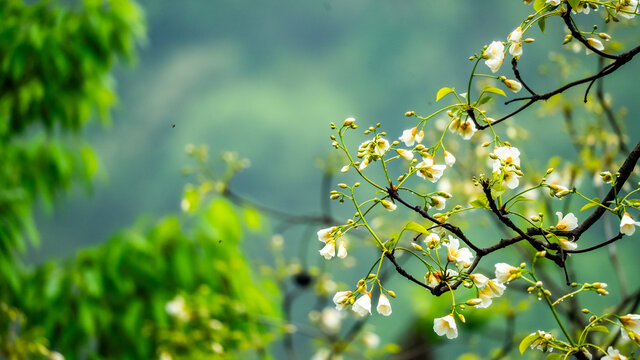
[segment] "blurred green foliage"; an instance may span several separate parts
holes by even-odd
[[[133,59],[136,42],[144,33],[142,12],[134,2],[126,0],[101,0],[78,2],[41,1],[31,5],[19,0],[1,0],[0,5],[0,164],[0,210],[2,214],[0,225],[0,273],[15,291],[17,286],[10,264],[13,251],[26,249],[25,238],[38,240],[32,218],[34,202],[39,199],[50,208],[52,201],[58,193],[69,188],[74,179],[89,180],[97,171],[97,162],[90,147],[79,138],[79,132],[95,112],[106,124],[109,119],[109,109],[116,100],[110,75],[115,59]]]
[[[271,300],[278,298],[275,285],[267,283],[256,286],[239,246],[242,225],[233,208],[226,200],[218,198],[201,207],[191,220],[192,225],[183,225],[178,217],[168,217],[151,226],[143,224],[124,230],[99,247],[82,251],[72,260],[60,263],[50,262],[19,275],[20,292],[2,298],[7,302],[19,306],[29,320],[27,328],[40,328],[53,347],[70,359],[91,357],[97,359],[132,359],[153,358],[163,354],[172,358],[199,359],[217,354],[219,358],[234,358],[240,350],[263,349],[272,331],[272,323],[280,317]]]

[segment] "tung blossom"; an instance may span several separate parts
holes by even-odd
[[[451,167],[455,164],[456,160],[455,156],[451,153],[447,151],[445,151],[444,154],[444,160],[446,165],[450,167]]]
[[[496,263],[495,266],[495,273],[497,282],[502,283],[506,283],[513,279],[511,278],[515,277],[519,270],[520,269],[505,263]]]
[[[430,233],[425,239],[424,241],[426,245],[427,245],[429,249],[439,249],[440,247],[440,237],[435,233]]]
[[[406,146],[413,146],[415,142],[419,142],[418,143],[422,142],[424,136],[424,132],[422,130],[419,132],[417,131],[417,127],[413,127],[413,128],[405,130],[404,129],[402,136],[398,139],[404,142]]]
[[[361,316],[365,316],[367,313],[371,314],[371,294],[372,293],[368,292],[367,293],[359,297],[352,306],[352,310]]]
[[[444,245],[448,248],[448,253],[447,257],[448,261],[455,262],[462,264],[466,264],[472,262],[473,255],[468,248],[461,248],[460,244],[458,239],[449,235],[449,243]]]
[[[510,42],[509,53],[514,56],[521,56],[522,54],[522,42],[521,44],[522,31],[521,27],[517,27],[515,30],[510,33],[507,39]]]
[[[562,0],[546,0],[546,3],[551,5],[554,6],[560,5],[561,1]]]
[[[371,161],[375,161],[381,158],[390,148],[390,144],[386,139],[382,138],[374,138],[374,139],[366,141],[361,144],[358,149],[358,157],[364,158],[359,165],[359,169],[362,170],[368,166]]]
[[[434,196],[430,198],[431,200],[431,205],[438,210],[443,210],[446,206],[446,200],[444,197],[440,196]]]
[[[457,338],[458,334],[456,324],[452,314],[450,314],[444,317],[434,319],[434,326],[433,328],[436,334],[440,336],[446,335],[447,339],[452,339]]]
[[[378,302],[377,309],[376,307],[377,312],[383,315],[383,316],[387,316],[391,315],[392,312],[391,305],[386,295],[385,295],[381,293]]]
[[[502,146],[495,149],[493,155],[495,158],[493,162],[493,172],[503,173],[503,179],[509,189],[515,189],[519,184],[520,173],[518,169],[520,165],[520,152],[516,147],[506,146]]]
[[[336,309],[339,310],[346,308],[347,304],[347,300],[348,300],[352,293],[351,291],[339,291],[334,295],[333,300],[334,304],[336,305]]]
[[[332,239],[328,241],[327,242],[326,244],[319,252],[324,258],[328,260],[334,257],[335,255],[336,249],[335,244],[335,240]]]
[[[502,42],[498,41],[494,41],[485,49],[483,56],[486,60],[485,59],[485,63],[490,69],[493,73],[497,72],[501,66],[504,60],[504,46]]]
[[[631,19],[635,17],[635,13],[637,9],[638,5],[638,0],[627,0],[629,1],[625,4],[627,5],[622,5],[625,2],[622,2],[617,15],[627,19]]]
[[[587,38],[586,40],[589,45],[595,49],[600,51],[604,50],[604,46],[600,40],[593,38]],[[589,53],[589,49],[587,49],[587,54]]]
[[[457,132],[465,140],[469,140],[474,134],[477,130],[476,126],[475,126],[474,122],[468,119],[463,122],[461,122],[460,118],[455,118],[448,127],[451,132]]]
[[[555,226],[557,230],[564,231],[571,231],[578,227],[578,221],[576,217],[576,216],[571,213],[569,213],[563,217],[563,214],[560,212],[556,212],[556,214],[558,218],[558,222]]]
[[[628,315],[621,316],[620,319],[624,327],[635,334],[635,338],[636,337],[640,338],[640,315],[636,314],[626,314]],[[628,337],[625,331],[622,332],[623,337]]]
[[[634,234],[635,230],[635,226],[640,226],[640,222],[636,221],[626,212],[625,212],[621,220],[620,225],[620,232],[623,234],[630,236]]]
[[[577,243],[564,238],[560,238],[559,241],[559,243],[562,249],[565,250],[574,250],[578,247]]]
[[[609,346],[607,350],[607,356],[602,357],[601,360],[627,360],[628,358],[620,353],[618,350],[613,348],[614,347]]]
[[[411,161],[414,157],[414,155],[412,151],[404,149],[396,149],[396,151],[400,156],[406,160]]]
[[[434,183],[438,181],[442,175],[444,170],[446,169],[446,165],[441,165],[435,164],[433,157],[426,157],[428,158],[423,158],[422,162],[418,163],[415,167],[417,171],[416,174],[423,179],[428,180]]]

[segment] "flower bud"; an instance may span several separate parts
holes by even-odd
[[[350,126],[355,122],[355,118],[350,117],[350,118],[345,119],[343,123],[343,126]]]
[[[343,183],[340,183],[336,185],[341,188],[345,188],[349,187],[347,185]]]
[[[544,292],[547,296],[551,296],[551,292],[550,291],[545,289]]]
[[[478,298],[474,298],[474,299],[467,300],[466,303],[467,305],[472,306],[478,305],[482,303],[482,300]]]
[[[466,323],[466,319],[465,319],[464,315],[460,314],[458,314],[459,319],[464,323]],[[461,306],[462,308],[462,305]]]
[[[603,39],[607,41],[611,39],[611,36],[609,34],[602,32],[603,33],[599,33],[598,36]]]
[[[523,40],[525,43],[531,43],[535,41],[535,39],[531,38],[527,38]]]
[[[536,282],[535,286],[538,288],[542,288],[543,284],[542,281],[537,281],[539,282]]]
[[[340,194],[332,194],[330,197],[331,200],[335,200],[339,198],[340,198]]]
[[[589,309],[583,308],[581,311],[581,312],[586,314],[590,312]]]
[[[519,82],[514,80],[508,79],[507,78],[504,82],[505,86],[510,90],[515,93],[519,92],[522,88],[522,84]]]
[[[413,111],[407,111],[405,114],[405,116],[410,117],[415,115],[415,112]]]
[[[569,34],[567,35],[566,35],[564,39],[563,44],[564,45],[572,41],[573,37],[573,36]]]
[[[396,293],[394,291],[390,290],[387,291],[388,295],[389,295],[393,298],[396,298]]]
[[[413,248],[418,251],[423,251],[423,248],[419,245],[415,243],[412,243]]]

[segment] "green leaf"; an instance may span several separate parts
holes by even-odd
[[[477,208],[488,208],[488,204],[485,197],[485,200],[477,199],[470,202],[469,203],[472,207]]]
[[[565,359],[565,354],[555,353],[551,353],[547,355],[546,360],[561,360]]]
[[[546,0],[535,0],[535,1],[533,5],[533,9],[537,12],[542,12],[542,11],[547,5]]]
[[[491,96],[483,96],[481,99],[476,102],[476,106],[479,106],[484,104],[487,103],[493,99],[495,98]]]
[[[543,18],[539,18],[538,23],[537,21],[539,27],[541,31],[542,32],[544,33],[546,26],[546,18],[542,17]]]
[[[444,87],[439,90],[438,91],[436,97],[436,102],[440,100],[442,98],[451,93],[455,92],[456,91],[452,88]]]
[[[588,328],[588,331],[593,332],[598,332],[609,333],[609,329],[606,326],[600,325],[596,326],[593,326]]]
[[[244,219],[248,228],[254,231],[258,231],[262,229],[262,216],[258,211],[251,207],[247,207],[244,211]]]
[[[567,0],[567,1],[572,8],[574,9],[578,7],[580,2],[582,1],[580,0]]]
[[[581,211],[598,206],[598,205],[600,202],[599,198],[597,197],[596,197],[591,200],[594,202],[590,202],[584,205],[580,210]]]
[[[505,92],[502,90],[498,88],[492,87],[487,87],[483,89],[483,92],[494,93],[499,95],[506,96]]]
[[[536,332],[535,332],[531,334],[530,334],[524,338],[521,342],[519,346],[519,350],[522,355],[527,349],[535,340],[539,338],[540,335]]]
[[[421,225],[414,222],[409,222],[405,227],[405,229],[414,231],[425,234],[429,234],[428,230]]]

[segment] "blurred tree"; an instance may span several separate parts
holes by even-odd
[[[144,35],[143,15],[136,3],[128,0],[99,0],[79,2],[42,1],[29,5],[20,0],[1,0],[0,5],[0,164],[0,268],[0,292],[18,291],[20,286],[15,270],[14,251],[24,251],[27,238],[37,244],[38,237],[32,218],[34,204],[39,198],[48,209],[56,195],[70,187],[74,179],[87,182],[96,173],[97,161],[90,147],[78,135],[95,112],[104,123],[109,122],[109,109],[116,101],[110,73],[116,59],[133,59],[136,41]]]

